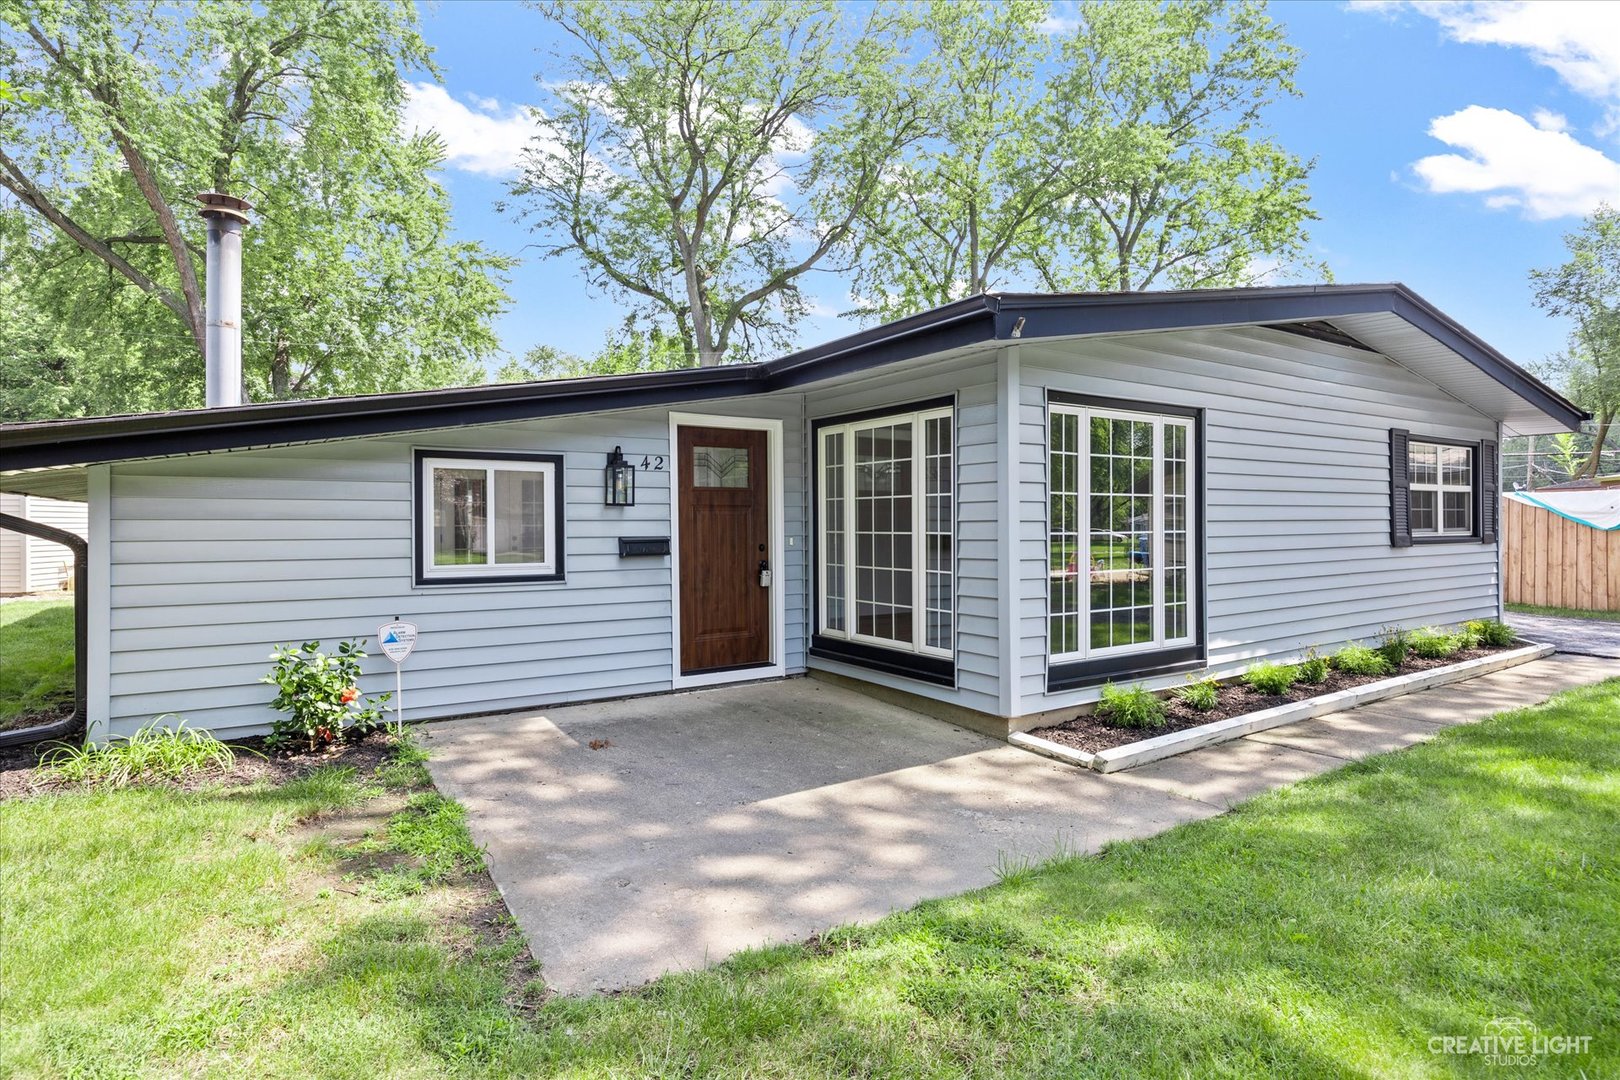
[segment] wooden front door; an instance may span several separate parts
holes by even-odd
[[[762,570],[777,571],[768,564],[770,545],[767,435],[765,431],[683,426],[678,429],[677,446],[681,668],[682,675],[768,664],[771,656],[770,627],[770,587],[762,583]]]

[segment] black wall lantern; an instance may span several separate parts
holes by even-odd
[[[616,446],[608,458],[605,474],[605,493],[604,506],[633,506],[635,502],[635,468],[623,456],[621,447]]]

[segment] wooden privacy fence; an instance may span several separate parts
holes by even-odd
[[[1505,594],[1506,602],[1596,610],[1620,611],[1620,530],[1604,531],[1514,499],[1503,499],[1503,527]]]

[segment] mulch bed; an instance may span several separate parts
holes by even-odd
[[[1166,725],[1151,729],[1130,729],[1113,726],[1092,715],[1079,715],[1061,724],[1032,730],[1028,734],[1075,749],[1092,753],[1304,700],[1403,675],[1451,665],[1516,647],[1512,646],[1498,647],[1483,646],[1460,651],[1445,659],[1426,659],[1410,655],[1397,671],[1387,675],[1359,676],[1331,671],[1324,682],[1316,685],[1295,685],[1284,695],[1272,696],[1259,693],[1240,682],[1220,685],[1216,706],[1200,712],[1171,697],[1166,699]]]
[[[239,787],[263,781],[278,784],[299,778],[327,765],[349,766],[367,775],[386,760],[391,749],[384,730],[379,729],[364,736],[312,752],[271,751],[266,748],[262,736],[229,742],[237,757],[229,770],[211,770],[176,781],[151,780],[146,784],[180,790],[194,790],[217,785]],[[0,748],[0,800],[79,789],[84,785],[57,782],[39,765],[42,758],[61,743],[49,742],[27,746]]]

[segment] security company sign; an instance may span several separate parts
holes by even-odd
[[[377,637],[381,650],[386,657],[397,665],[402,663],[413,649],[417,638],[417,626],[411,622],[395,621],[378,626]]]

